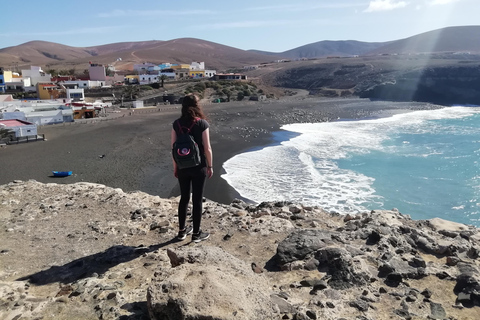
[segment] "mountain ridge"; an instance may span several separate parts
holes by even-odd
[[[411,54],[418,54],[428,52],[463,52],[480,53],[480,26],[460,26],[438,29],[403,39],[385,42],[363,42],[355,40],[324,40],[277,53],[257,50],[244,50],[229,46],[196,38],[181,38],[169,40],[159,40],[128,42],[123,42],[87,47],[73,47],[61,44],[39,40],[31,41],[15,46],[0,49],[0,67],[15,69],[37,65],[55,69],[86,68],[91,61],[96,63],[113,65],[119,70],[132,70],[134,64],[145,62],[158,63],[166,62],[181,63],[189,63],[193,61],[204,61],[208,68],[223,70],[240,68],[245,65],[267,63],[273,61],[272,57],[291,59],[311,59],[338,56],[346,57],[360,55]]]
[[[279,53],[273,52],[254,50],[249,50],[251,51],[274,56],[283,57],[291,59],[310,58],[315,58],[333,56],[343,56],[341,57],[350,56],[361,55],[369,52],[390,43],[391,42],[364,42],[353,40],[325,40],[305,45]]]

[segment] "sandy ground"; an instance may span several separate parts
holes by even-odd
[[[38,132],[45,134],[47,141],[40,141],[8,146],[0,148],[0,184],[5,184],[15,180],[26,180],[33,179],[41,182],[72,183],[83,181],[98,183],[128,191],[138,190],[166,198],[179,195],[177,181],[173,176],[170,152],[170,136],[171,124],[180,114],[180,105],[174,105],[151,109],[138,109],[131,116],[129,111],[121,111],[126,115],[110,121],[91,121],[87,123],[72,123],[40,127]],[[426,104],[393,104],[387,108],[385,104],[370,103],[357,99],[324,99],[304,97],[293,97],[281,101],[259,102],[237,102],[218,104],[210,104],[203,106],[210,121],[211,141],[214,154],[214,177],[206,182],[205,197],[217,202],[229,204],[235,198],[241,197],[220,177],[223,172],[222,165],[225,161],[237,154],[254,148],[269,145],[272,141],[271,132],[279,130],[280,126],[285,123],[330,121],[340,118],[355,119],[376,116],[383,116],[387,113],[403,112],[407,109],[424,109]],[[51,177],[53,170],[60,171],[72,170],[74,175],[64,178]]]

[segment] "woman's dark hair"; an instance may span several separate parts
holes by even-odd
[[[203,111],[199,104],[199,99],[196,95],[192,94],[191,94],[184,96],[182,103],[182,115],[181,117],[185,119],[190,121],[196,118],[206,119],[206,117],[203,112]]]

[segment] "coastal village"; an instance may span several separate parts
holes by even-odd
[[[132,74],[124,75],[118,74],[113,66],[107,66],[90,62],[84,77],[58,75],[54,76],[46,72],[40,66],[32,66],[28,69],[17,72],[0,68],[0,144],[12,142],[27,141],[45,138],[37,135],[37,126],[73,122],[79,119],[85,119],[106,116],[108,111],[116,104],[124,107],[124,96],[116,97],[111,89],[117,87],[133,87],[137,85],[154,85],[163,87],[165,81],[181,81],[209,79],[218,81],[227,80],[239,81],[247,80],[247,75],[234,73],[221,74],[214,70],[206,69],[204,62],[193,62],[189,64],[179,64],[163,63],[159,65],[151,63],[134,64]],[[99,99],[88,103],[85,96],[85,90],[102,90],[113,97]],[[164,95],[161,102],[166,104],[178,102],[179,97]],[[128,108],[139,108],[144,107],[143,101],[132,101]],[[28,98],[15,99],[13,94],[28,95]]]

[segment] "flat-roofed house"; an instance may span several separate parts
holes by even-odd
[[[31,66],[30,69],[22,70],[22,76],[25,78],[30,78],[30,85],[35,87],[37,83],[42,82],[51,82],[51,74],[48,74],[41,69],[41,67],[37,66]]]
[[[210,78],[214,77],[216,73],[216,70],[211,70],[207,69],[203,72],[205,73],[205,77]]]
[[[6,129],[11,131],[13,132],[15,136],[11,138],[16,138],[32,136],[37,136],[37,126],[33,123],[22,120],[15,119],[12,119],[8,120],[0,120],[0,128]]]

